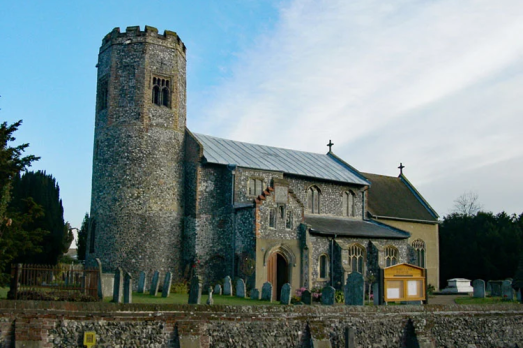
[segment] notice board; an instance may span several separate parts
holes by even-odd
[[[420,267],[404,263],[384,268],[383,273],[384,298],[385,302],[414,301],[422,301],[426,300],[426,270]]]

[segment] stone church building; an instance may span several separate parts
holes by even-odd
[[[289,282],[293,288],[306,287],[310,289],[328,284],[341,289],[349,272],[359,272],[366,276],[396,263],[411,263],[427,269],[428,284],[439,285],[438,215],[402,173],[397,178],[360,172],[330,151],[325,155],[241,142],[191,132],[186,127],[186,47],[174,31],[160,34],[156,28],[146,26],[142,32],[139,27],[129,27],[122,33],[117,27],[103,39],[99,54],[93,168],[91,213],[87,257],[90,264],[99,257],[106,271],[121,267],[135,276],[141,271],[173,271],[175,281],[181,281],[196,271],[208,285],[228,275],[246,279],[248,288],[259,288],[269,280],[278,294],[282,284]]]

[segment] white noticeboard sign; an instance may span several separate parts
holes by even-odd
[[[414,280],[410,280],[409,282],[408,280],[408,296],[417,296],[418,294],[418,281]]]
[[[400,289],[398,288],[388,288],[387,291],[387,298],[392,299],[396,299],[400,298]]]

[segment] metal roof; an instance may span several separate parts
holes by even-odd
[[[310,225],[311,232],[323,235],[331,235],[357,237],[372,238],[405,239],[410,237],[410,233],[382,224],[369,220],[357,220],[349,218],[335,217],[316,215],[305,215],[304,219],[304,223]]]
[[[247,143],[214,137],[202,134],[192,133],[203,146],[203,155],[207,162],[226,165],[230,164],[248,168],[276,171],[303,176],[350,183],[362,185],[368,185],[369,183],[350,168],[350,166],[335,159],[327,154],[319,154],[287,149],[254,144]]]

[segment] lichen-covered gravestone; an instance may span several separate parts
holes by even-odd
[[[126,303],[132,303],[132,277],[130,273],[126,272],[125,275],[124,279],[123,292],[123,302]]]
[[[502,283],[502,300],[507,301],[513,301],[514,299],[514,291],[512,287],[512,282],[508,280],[504,280]]]
[[[236,297],[245,298],[246,296],[246,288],[244,280],[240,278],[240,279],[237,280],[236,287]]]
[[[155,271],[151,282],[150,293],[151,296],[157,296],[159,285],[159,271]]]
[[[140,293],[144,293],[146,288],[146,273],[143,271],[141,271],[139,275],[138,285],[137,292]]]
[[[230,296],[232,296],[232,284],[230,276],[226,276],[224,279],[223,291],[223,295]]]
[[[262,287],[261,300],[263,301],[267,301],[272,302],[272,298],[273,288],[271,283],[269,282],[265,282]]]
[[[307,305],[311,305],[312,303],[312,295],[310,291],[308,290],[304,290],[302,293],[301,297],[301,301],[305,304]]]
[[[282,286],[280,298],[280,304],[285,305],[289,305],[291,301],[291,285],[288,283],[287,283]]]
[[[363,275],[357,272],[353,272],[348,275],[346,284],[344,289],[345,305],[351,305],[364,306],[364,280]]]
[[[172,276],[171,272],[166,272],[166,274],[164,280],[162,291],[162,297],[165,298],[169,297],[170,293],[171,286],[172,282]]]
[[[213,293],[217,295],[222,295],[222,286],[220,284],[216,284],[218,285],[215,285]]]
[[[196,275],[192,277],[190,285],[189,299],[188,303],[191,304],[199,304],[201,303],[202,283],[200,277]]]
[[[113,302],[116,303],[122,303],[123,295],[123,271],[119,266],[116,270],[114,278],[113,297]]]
[[[210,287],[208,289],[208,298],[206,302],[207,305],[213,305],[214,301],[213,303],[213,289],[214,288]]]
[[[484,281],[480,279],[477,279],[472,282],[473,290],[473,297],[478,298],[485,298],[485,283]]]
[[[321,300],[322,305],[333,305],[335,301],[335,289],[331,286],[326,286],[322,289],[322,293]]]

